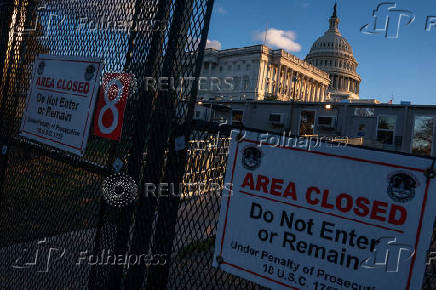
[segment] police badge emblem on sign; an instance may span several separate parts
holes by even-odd
[[[250,146],[250,147],[245,148],[243,152],[242,161],[244,167],[249,170],[254,170],[259,167],[261,163],[262,153],[260,149],[254,146]]]
[[[405,172],[400,171],[389,175],[388,180],[388,185],[387,192],[390,198],[395,201],[402,203],[411,201],[415,196],[415,190],[418,185],[417,180],[412,174]]]

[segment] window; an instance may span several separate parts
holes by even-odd
[[[412,140],[412,150],[411,150],[413,154],[428,156],[432,156],[432,150],[434,131],[434,120],[432,117],[424,116],[416,116],[415,121],[414,128]]]
[[[233,110],[232,113],[232,124],[234,125],[238,125],[242,124],[243,118],[243,111],[239,110]]]
[[[270,121],[273,122],[280,122],[281,118],[280,114],[271,114],[269,118]]]
[[[375,112],[374,108],[371,108],[359,107],[354,109],[354,116],[357,117],[373,117],[375,116]]]
[[[199,111],[195,111],[195,118],[198,119],[200,118],[201,112]]]
[[[332,116],[319,116],[317,120],[317,133],[323,135],[328,135],[333,133],[336,129],[336,117]]]
[[[284,122],[284,114],[278,113],[271,113],[269,117],[269,121],[271,121],[273,123],[283,124]]]
[[[358,129],[358,131],[357,136],[360,137],[365,137],[366,133],[366,124],[359,124]]]
[[[248,77],[246,76],[244,77],[243,88],[244,90],[248,90],[250,87],[250,81]]]
[[[240,89],[241,81],[241,77],[237,76],[236,75],[233,79],[233,88],[234,90],[238,90]]]
[[[315,111],[302,111],[300,115],[300,135],[313,135],[314,133],[315,113]]]
[[[396,121],[396,116],[390,116],[384,115],[386,116],[379,116],[378,120],[377,131],[377,140],[381,143],[389,145],[393,145],[394,141],[394,136]]]
[[[324,116],[320,116],[319,118],[318,116],[318,125],[328,127],[333,127],[335,124],[335,117]]]

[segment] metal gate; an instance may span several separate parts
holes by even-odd
[[[213,4],[213,0],[39,0],[2,0],[0,14],[0,55],[1,59],[0,102],[0,288],[135,288],[162,289],[167,285],[181,191],[176,187],[173,197],[167,198],[145,194],[145,184],[182,183],[187,157],[187,149],[176,145],[176,140],[188,140],[191,135],[191,123],[197,92],[196,82],[181,82],[181,87],[165,89],[149,88],[147,80],[164,77],[176,80],[199,77]],[[91,136],[84,156],[80,158],[44,145],[25,140],[19,136],[19,128],[30,83],[33,64],[38,54],[99,57],[105,60],[105,72],[128,72],[136,77],[136,92],[130,97],[127,105],[121,142],[114,142]],[[139,200],[134,204],[118,209],[110,206],[102,201],[102,181],[114,173],[114,160],[122,160],[121,172],[133,178],[139,189]],[[152,257],[147,263],[127,265],[117,255]]]

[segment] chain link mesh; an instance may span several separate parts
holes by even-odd
[[[174,79],[199,76],[213,0],[150,0],[146,1],[124,0],[92,1],[76,0],[38,1],[15,0],[0,2],[0,49],[2,77],[0,81],[0,141],[2,146],[7,146],[7,153],[0,158],[0,254],[2,262],[0,266],[0,287],[5,288],[119,288],[123,284],[138,288],[146,283],[146,267],[136,268],[136,276],[123,266],[104,265],[92,267],[87,263],[76,265],[84,254],[112,253],[125,254],[144,238],[151,241],[152,236],[142,237],[142,229],[149,228],[159,208],[151,206],[147,216],[139,210],[146,204],[157,206],[158,199],[148,201],[143,195],[137,204],[120,209],[112,208],[102,201],[101,183],[112,173],[111,164],[118,157],[124,164],[122,172],[132,177],[143,191],[144,182],[157,182],[167,175],[169,155],[175,153],[170,148],[177,136],[188,134],[197,91],[195,83],[184,83],[181,89],[153,90],[147,87],[147,78],[169,77]],[[133,74],[137,81],[137,91],[128,99],[121,143],[116,143],[90,135],[85,156],[79,157],[19,137],[19,129],[30,84],[33,64],[39,53],[67,56],[99,57],[105,60],[104,72],[125,72]],[[150,251],[153,243],[149,243],[142,251]],[[37,263],[29,263],[36,256]]]
[[[215,239],[221,203],[221,191],[224,185],[224,178],[230,141],[229,134],[224,131],[213,132],[209,127],[208,131],[198,130],[193,132],[188,148],[189,157],[184,176],[184,188],[183,195],[177,215],[176,230],[177,234],[174,240],[168,288],[169,289],[266,289],[255,284],[212,267]]]
[[[198,89],[190,78],[199,76],[213,0],[106,0],[62,0],[50,1],[2,0],[0,4],[0,51],[2,76],[0,84],[0,146],[7,146],[7,154],[0,156],[0,287],[22,289],[39,288],[164,289],[264,289],[259,286],[212,267],[214,240],[216,234],[229,142],[229,132],[208,124],[200,128],[191,122]],[[51,54],[69,56],[102,57],[105,61],[104,72],[126,72],[135,75],[137,89],[127,102],[122,139],[119,143],[90,136],[85,156],[79,157],[20,138],[18,134],[30,83],[33,64],[38,54]],[[135,181],[139,191],[138,202],[122,208],[114,208],[102,201],[102,184],[107,177],[112,175],[112,162],[119,158],[123,163],[122,174],[127,174]],[[100,256],[110,254],[163,255],[167,263],[158,266],[136,265],[110,265],[98,260]],[[173,78],[180,88],[167,90],[155,90],[148,87],[148,78],[156,80],[160,77]],[[161,196],[146,191],[150,185],[173,184],[171,195]],[[428,266],[424,289],[434,289],[434,266]],[[175,147],[176,139],[186,139],[186,148],[179,150]]]

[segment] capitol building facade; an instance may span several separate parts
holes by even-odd
[[[354,57],[352,47],[348,42],[341,34],[339,30],[339,19],[336,12],[336,6],[335,4],[334,12],[330,20],[330,25],[328,31],[314,43],[309,53],[306,58],[306,61],[329,73],[330,77],[330,86],[329,90],[331,99],[338,101],[349,99],[359,99],[359,90],[361,79],[356,71],[358,63]]]
[[[327,102],[359,99],[359,88],[361,79],[356,71],[358,63],[354,57],[352,47],[339,31],[339,21],[335,5],[333,14],[330,19],[329,29],[313,45],[305,60],[300,59],[294,55],[281,49],[274,50],[264,45],[222,50],[212,49],[206,49],[203,64],[201,76],[210,80],[211,78],[230,79],[232,83],[231,89],[224,89],[218,84],[211,83],[207,86],[200,86],[199,95],[203,100],[265,100],[315,102]]]
[[[208,49],[205,53],[202,76],[210,80],[210,86],[200,86],[199,96],[205,100],[274,100],[287,101],[291,100],[313,102],[322,102],[327,100],[330,81],[329,74],[301,59],[283,50],[273,50],[263,45],[225,50]],[[232,82],[232,87],[214,86],[213,82],[215,77],[222,81]]]

